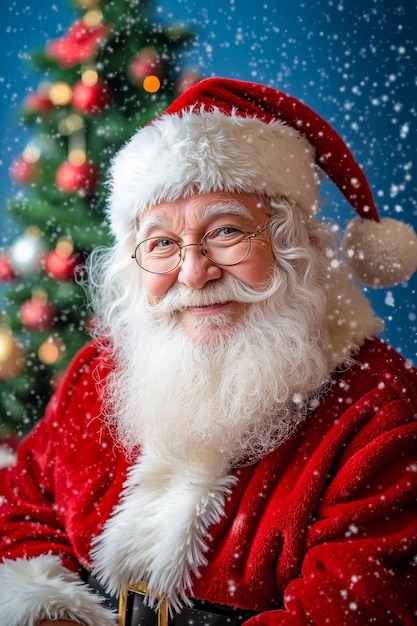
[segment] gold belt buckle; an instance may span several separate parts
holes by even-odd
[[[126,622],[127,600],[129,591],[140,595],[145,596],[148,591],[147,587],[144,583],[140,582],[139,583],[129,584],[126,589],[121,590],[119,598],[119,626],[126,626]],[[157,598],[159,604],[157,611],[158,626],[168,626],[168,603],[166,599],[162,598]]]

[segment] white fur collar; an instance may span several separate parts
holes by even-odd
[[[147,601],[152,605],[159,596],[165,596],[171,609],[179,610],[183,604],[187,604],[187,594],[191,596],[192,576],[198,576],[200,567],[205,565],[209,527],[219,521],[224,512],[225,499],[238,479],[230,475],[219,475],[219,468],[213,469],[213,463],[173,467],[162,459],[149,455],[143,455],[130,470],[125,484],[120,503],[106,523],[102,534],[94,540],[92,555],[94,572],[113,595],[130,583],[144,582],[149,589]]]

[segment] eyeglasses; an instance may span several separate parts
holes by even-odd
[[[216,265],[231,266],[239,264],[249,255],[252,240],[270,227],[270,221],[254,233],[247,232],[233,225],[224,225],[211,229],[204,234],[200,242],[188,244],[179,244],[174,240],[167,237],[153,237],[145,239],[137,245],[131,258],[136,260],[137,264],[145,271],[156,274],[164,274],[175,270],[180,264],[183,258],[183,249],[192,246],[199,246],[203,255]]]

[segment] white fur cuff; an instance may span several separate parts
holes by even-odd
[[[224,514],[225,502],[237,480],[233,475],[222,475],[220,462],[215,467],[216,458],[200,460],[200,464],[195,465],[179,462],[176,466],[162,458],[144,452],[136,464],[131,467],[124,488],[122,499],[105,525],[103,531],[93,542],[93,571],[109,593],[116,593],[131,582],[146,581],[151,606],[158,596],[166,596],[170,608],[179,611],[181,606],[189,603],[188,596],[192,594],[192,575],[199,577],[199,570],[206,562],[210,526],[218,522]]]
[[[87,626],[116,626],[118,617],[111,611],[102,606],[100,598],[90,591],[77,575],[70,571],[61,564],[59,557],[51,555],[45,555],[30,559],[6,560],[0,565],[0,624],[10,626],[35,626],[42,619],[69,619]]]

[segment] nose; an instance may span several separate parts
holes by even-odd
[[[177,278],[178,282],[193,289],[201,289],[209,282],[221,278],[222,274],[222,270],[205,256],[202,252],[202,247],[201,243],[195,243],[182,246],[182,258],[179,271]]]

